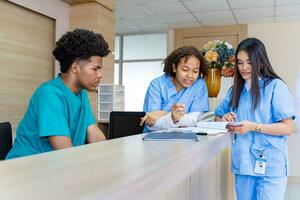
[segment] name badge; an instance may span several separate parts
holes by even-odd
[[[254,173],[255,171],[255,173],[264,175],[265,173],[266,166],[266,162],[261,160],[256,160],[255,165]]]
[[[255,163],[255,167],[254,171],[255,173],[264,175],[265,174],[266,164],[266,158],[263,154],[263,152],[261,152],[259,156],[260,157],[256,159]]]

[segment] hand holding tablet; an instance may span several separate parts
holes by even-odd
[[[226,127],[236,127],[244,125],[240,122],[230,122],[228,123],[227,123]]]

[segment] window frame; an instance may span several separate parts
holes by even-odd
[[[132,62],[164,62],[162,61],[166,58],[145,59],[129,59],[125,60],[123,59],[124,45],[124,37],[132,35],[148,35],[165,34],[166,36],[166,47],[167,47],[167,38],[168,36],[166,32],[159,32],[155,33],[150,33],[132,34],[117,34],[116,37],[119,37],[119,59],[115,59],[115,61],[114,62],[119,65],[119,70],[118,74],[119,78],[119,82],[116,84],[123,85],[123,64],[127,62],[127,63]],[[167,56],[167,50],[168,48],[166,48],[166,54]],[[115,71],[114,73],[116,73]]]

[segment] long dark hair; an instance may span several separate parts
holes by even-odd
[[[237,109],[238,108],[240,96],[245,83],[245,81],[242,77],[238,69],[237,60],[237,56],[240,51],[244,51],[248,54],[251,64],[252,69],[251,80],[251,87],[252,109],[254,110],[257,106],[260,100],[259,83],[259,77],[264,80],[264,85],[266,85],[274,79],[276,78],[281,79],[275,72],[270,63],[264,44],[259,40],[255,38],[247,38],[240,43],[237,48],[236,55],[236,63],[234,79],[234,84],[232,90],[231,108]]]
[[[175,77],[176,75],[177,74],[173,72],[173,65],[175,65],[177,69],[177,67],[182,58],[186,59],[184,61],[186,62],[189,58],[193,56],[197,58],[200,62],[199,78],[200,77],[205,77],[207,74],[207,69],[206,65],[205,60],[202,54],[199,50],[192,46],[183,46],[173,51],[172,53],[168,55],[166,59],[163,61],[164,67],[163,71],[168,75],[172,77]]]

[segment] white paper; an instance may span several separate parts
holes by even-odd
[[[198,122],[197,127],[187,127],[181,128],[183,127],[177,128],[169,128],[162,131],[167,132],[188,132],[201,133],[205,133],[208,135],[215,135],[228,132],[226,129],[226,124],[229,122]],[[154,131],[156,132],[160,132],[161,130],[159,131]]]
[[[216,130],[223,131],[227,132],[226,128],[226,124],[227,126],[228,122],[201,122],[201,121],[197,123],[197,127],[199,128],[212,129]]]

